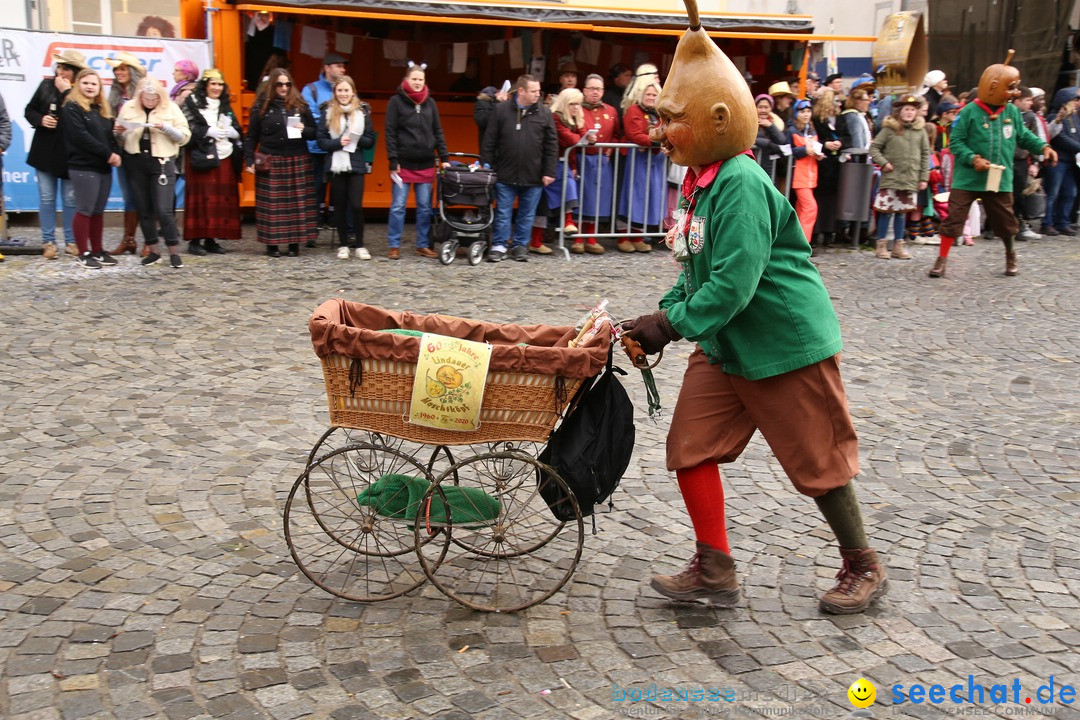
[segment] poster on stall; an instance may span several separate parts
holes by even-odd
[[[479,429],[479,419],[492,349],[490,344],[425,333],[421,337],[421,347],[416,368],[408,421],[414,424],[455,431],[474,431]]]
[[[210,49],[208,41],[150,37],[120,37],[10,29],[4,28],[4,38],[0,42],[0,90],[12,124],[12,144],[3,157],[3,190],[7,212],[37,212],[39,207],[36,170],[25,163],[35,129],[24,118],[24,110],[42,80],[53,77],[55,65],[53,54],[67,50],[77,51],[86,57],[88,66],[100,74],[107,94],[112,80],[112,69],[105,61],[119,52],[129,53],[139,58],[150,74],[171,88],[173,84],[172,73],[176,62],[182,59],[192,60],[201,70],[210,67]],[[122,209],[123,204],[119,184],[114,178],[107,209]]]

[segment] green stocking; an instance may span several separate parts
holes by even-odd
[[[814,499],[823,515],[836,537],[840,547],[850,549],[865,549],[869,547],[868,539],[865,532],[860,509],[852,482],[842,487],[834,489]]]

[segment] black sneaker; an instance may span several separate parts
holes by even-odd
[[[77,256],[76,260],[79,264],[88,269],[101,269],[102,265],[91,253],[87,252]]]
[[[94,254],[95,259],[103,266],[110,266],[117,265],[118,261],[106,251],[102,251],[102,252]]]
[[[144,266],[148,266],[153,265],[157,263],[162,259],[160,254],[153,252],[151,252],[141,259],[141,264]]]
[[[172,268],[177,269],[184,267],[180,254],[170,254],[170,264]]]
[[[512,248],[509,253],[512,260],[520,262],[528,262],[528,248],[524,245],[519,245]]]
[[[266,253],[268,257],[275,258],[280,258],[281,254],[279,249],[277,245],[267,245],[267,249]]]

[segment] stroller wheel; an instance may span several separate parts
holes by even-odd
[[[487,243],[482,240],[478,240],[471,243],[469,247],[468,256],[468,261],[471,266],[475,266],[481,262],[485,253]]]
[[[443,242],[440,247],[439,258],[441,264],[448,265],[455,259],[458,243],[456,240],[452,239]]]

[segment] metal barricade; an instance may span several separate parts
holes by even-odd
[[[874,168],[869,159],[867,150],[856,148],[841,150],[841,162],[837,200],[836,221],[854,221],[855,226],[851,235],[851,248],[857,250],[863,223],[869,221]]]
[[[667,180],[670,161],[665,155],[660,155],[662,162],[655,162],[652,152],[641,152],[637,157],[644,159],[644,169],[641,162],[631,162],[620,151],[625,149],[628,153],[651,150],[633,143],[597,143],[575,145],[566,149],[561,158],[561,188],[558,219],[557,246],[567,260],[570,256],[563,221],[567,213],[567,192],[571,182],[576,186],[578,199],[586,198],[586,180],[590,182],[591,207],[579,199],[578,206],[572,210],[578,229],[577,237],[633,239],[662,238],[667,234],[664,223],[667,213]],[[625,215],[621,214],[619,204],[626,167],[630,175],[626,179],[631,187],[644,176],[645,192],[639,208],[632,191],[626,198]],[[656,206],[659,215],[656,232],[649,232],[650,211]],[[570,174],[571,158],[574,158],[578,171],[576,179]],[[657,182],[655,173],[660,173],[663,181],[659,191],[652,186]],[[610,187],[604,188],[608,183],[605,164],[611,164]],[[586,162],[597,165],[597,171],[585,172]],[[639,210],[643,221],[637,229],[634,217]],[[592,226],[592,232],[585,233],[585,222]],[[608,215],[601,212],[605,207],[609,210]],[[598,158],[588,162],[586,158]],[[600,152],[591,153],[594,148]]]

